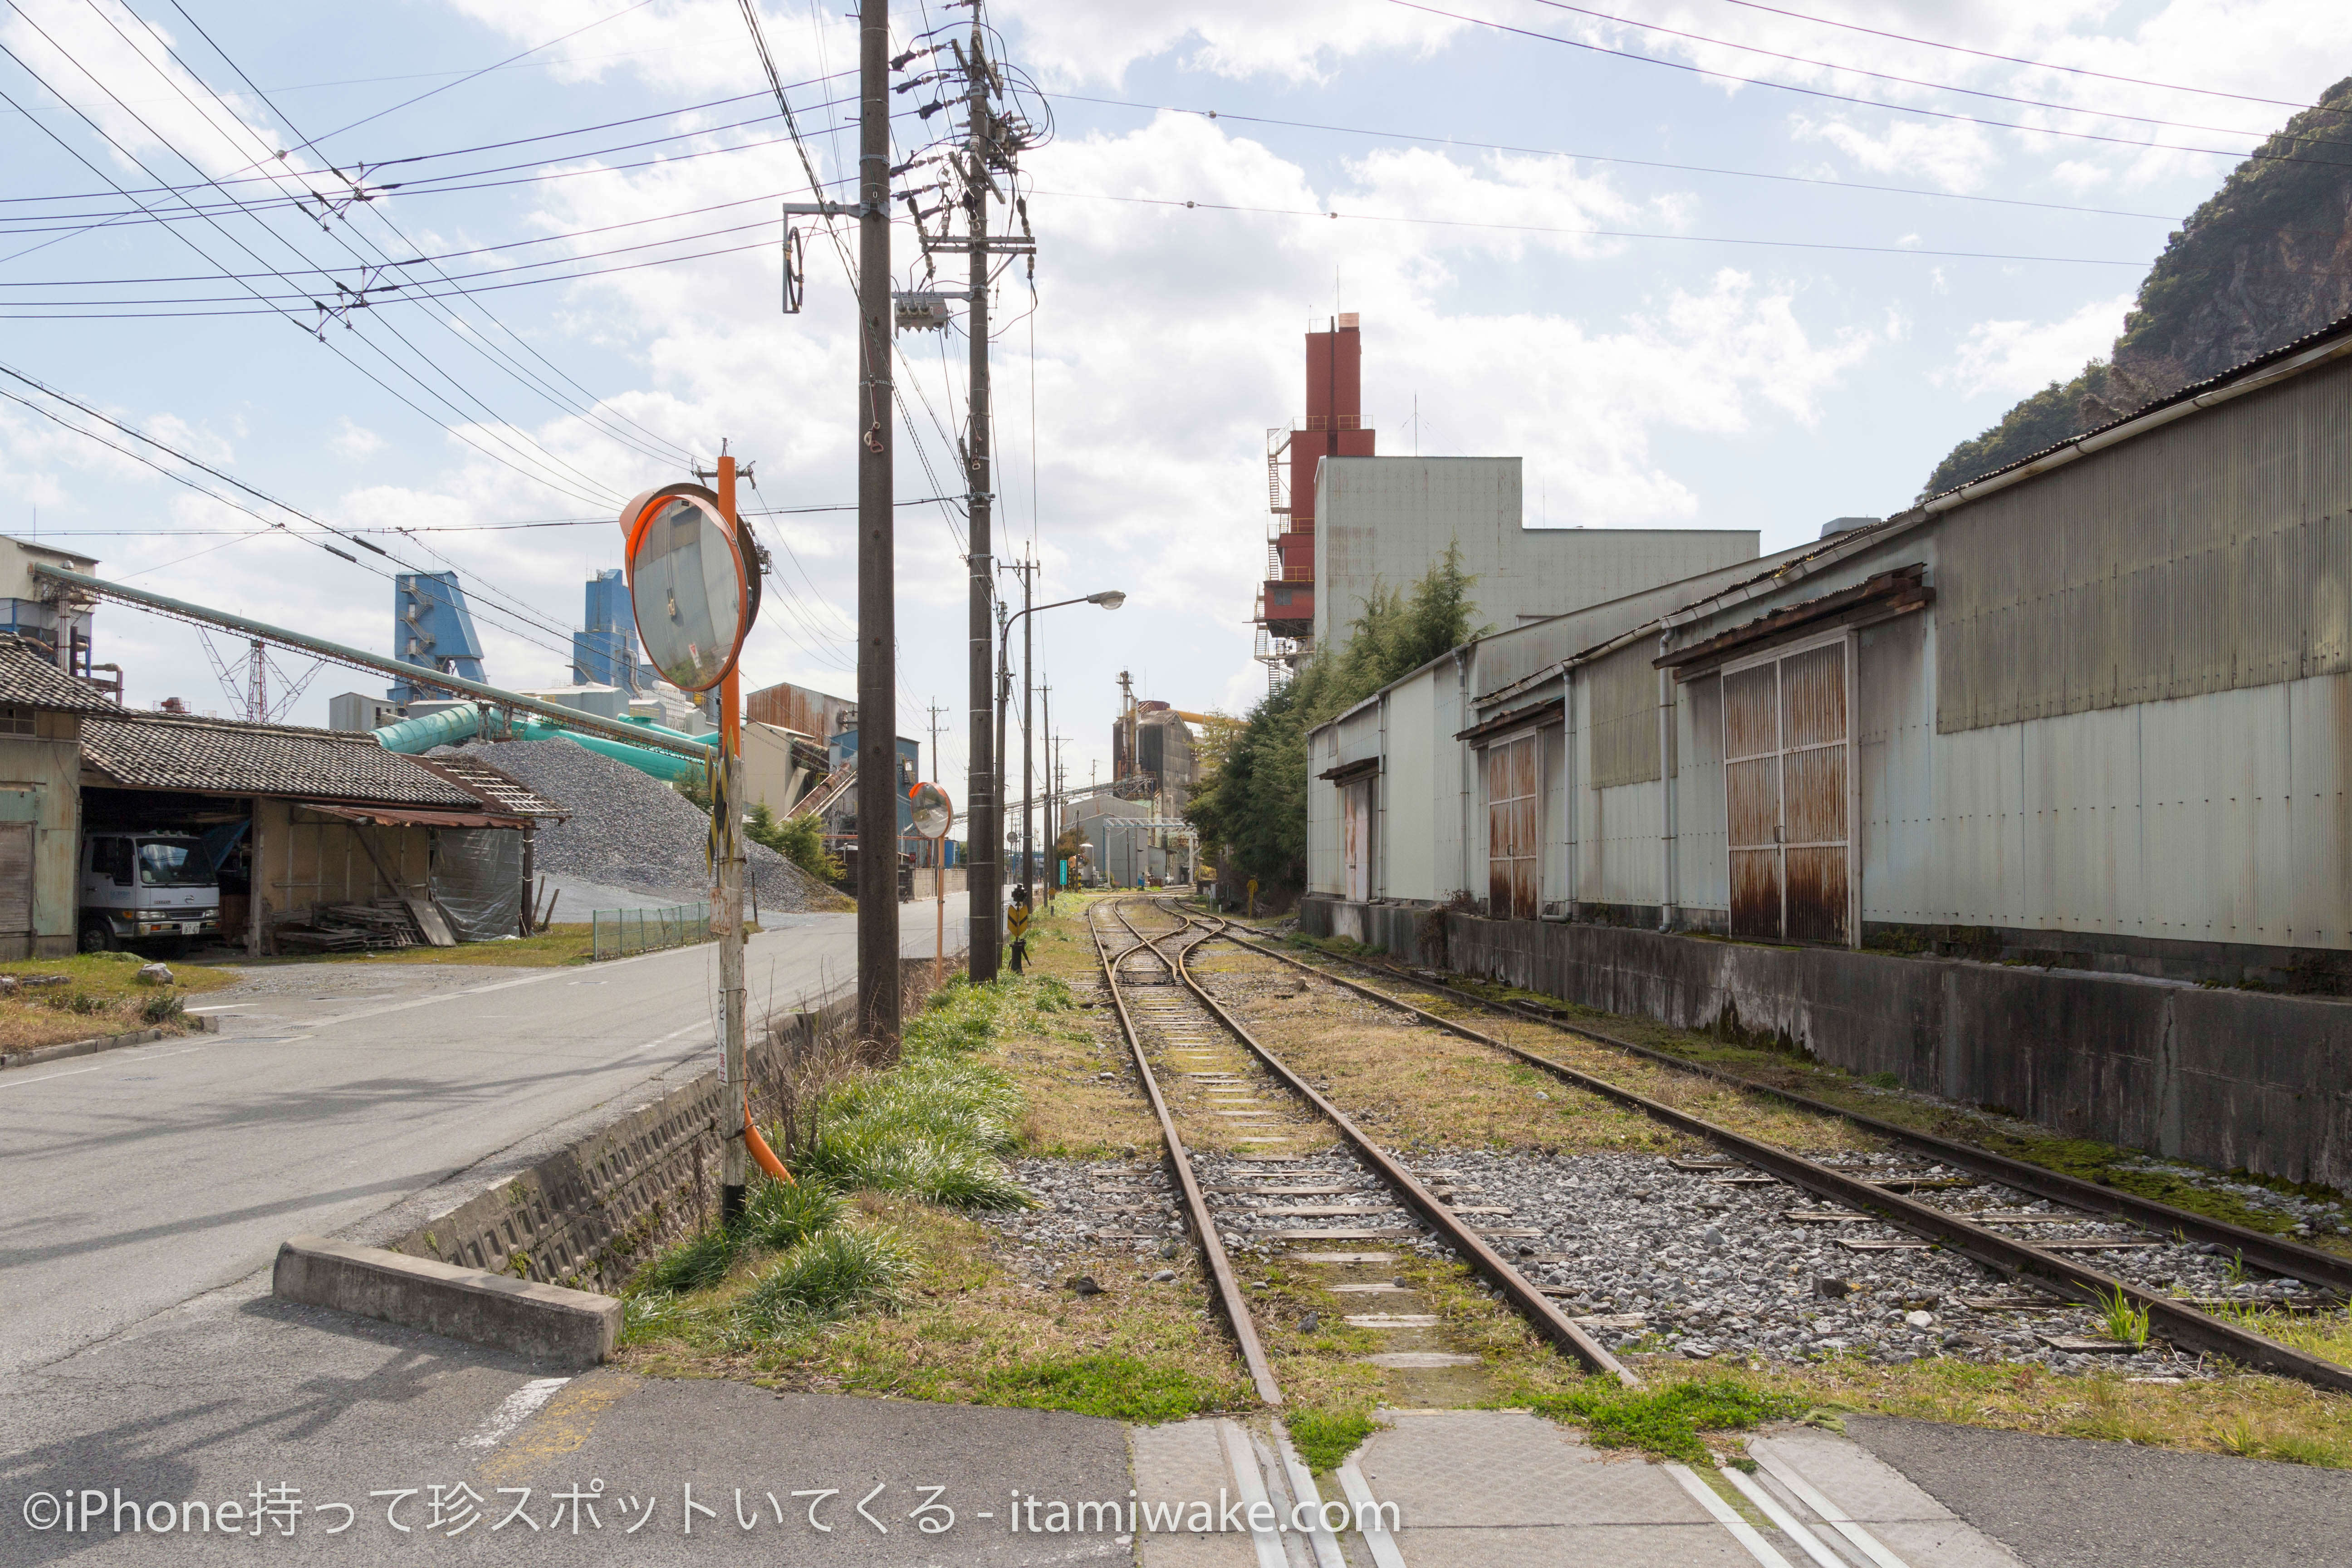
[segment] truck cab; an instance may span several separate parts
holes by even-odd
[[[79,945],[83,952],[107,951],[146,941],[166,940],[176,945],[181,940],[218,932],[220,895],[216,874],[202,838],[189,833],[96,830],[86,836],[80,858]]]

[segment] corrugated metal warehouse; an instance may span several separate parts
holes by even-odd
[[[2298,1173],[2347,1171],[2346,1005],[2264,994],[2352,992],[2352,321],[2343,323],[1904,514],[1777,557],[1482,639],[1404,679],[1311,737],[1307,925],[1408,946],[1420,940],[1398,906],[1453,902],[1448,956],[1555,993],[1696,1026],[1761,1027],[1838,1060],[2137,1144],[2208,1141],[2197,1156]],[[1959,1016],[1969,996],[1890,1012],[1927,971],[2011,973],[1970,959],[2022,962],[2095,989],[2033,1005],[2086,1007],[2062,1030],[2027,1018],[2007,1039]],[[2201,983],[2280,1011],[2233,1034],[2183,1036],[2184,988]]]

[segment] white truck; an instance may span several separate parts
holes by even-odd
[[[201,837],[180,832],[94,831],[86,835],[80,859],[79,946],[84,952],[114,950],[131,943],[163,939],[175,945],[183,940],[218,932],[220,891],[215,869]]]

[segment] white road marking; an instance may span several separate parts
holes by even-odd
[[[1726,1468],[1722,1472],[1727,1481],[1759,1510],[1785,1535],[1794,1542],[1821,1568],[1848,1568],[1844,1561],[1757,1482],[1736,1468]]]
[[[1345,1497],[1354,1510],[1359,1522],[1370,1522],[1370,1528],[1360,1531],[1377,1568],[1406,1568],[1405,1561],[1392,1536],[1378,1521],[1373,1494],[1352,1457],[1341,1463],[1336,1473]]]
[[[1762,1568],[1791,1568],[1785,1558],[1701,1479],[1679,1462],[1667,1462],[1661,1467],[1731,1535]]]
[[[1865,1556],[1881,1568],[1909,1568],[1906,1563],[1791,1468],[1786,1460],[1765,1450],[1750,1449],[1751,1456],[1775,1479],[1782,1483],[1803,1505],[1842,1534]]]
[[[1323,1521],[1319,1507],[1323,1500],[1310,1471],[1300,1458],[1280,1417],[1272,1424],[1276,1447],[1291,1485],[1295,1502],[1312,1502],[1317,1508],[1309,1538],[1317,1568],[1348,1568],[1345,1556],[1335,1535]]]
[[[180,1050],[136,1057],[124,1056],[83,1068],[53,1073],[32,1079],[17,1079],[13,1073],[0,1079],[0,1089],[49,1081],[68,1076],[76,1076],[110,1067],[151,1062],[206,1048],[202,1046],[185,1047]]]
[[[462,1440],[459,1446],[477,1450],[488,1450],[495,1447],[546,1404],[571,1379],[567,1377],[541,1378],[527,1383],[508,1395],[478,1429]]]
[[[1271,1510],[1274,1505],[1258,1468],[1248,1434],[1233,1420],[1219,1417],[1216,1425],[1236,1491],[1244,1505],[1265,1504]],[[1280,1534],[1273,1530],[1252,1530],[1252,1538],[1259,1568],[1289,1568],[1288,1557]]]
[[[684,1026],[660,1037],[645,1043],[635,1049],[641,1051],[649,1050],[667,1043],[697,1029],[709,1029],[712,1027],[711,1020],[705,1019]]]
[[[191,1014],[206,1014],[247,1009],[262,1005],[257,1004],[237,1004],[236,1005],[219,1005],[185,1008],[184,1011]]]

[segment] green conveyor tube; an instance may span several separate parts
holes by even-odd
[[[707,773],[706,764],[668,752],[629,745],[596,735],[572,731],[535,718],[518,718],[510,731],[517,738],[534,741],[561,738],[609,757],[664,781],[701,780]],[[495,764],[495,752],[487,758]]]
[[[480,726],[480,710],[471,703],[451,707],[431,715],[402,721],[373,731],[384,750],[409,754],[422,754],[439,745],[452,744],[478,733]]]
[[[690,758],[574,731],[539,718],[517,716],[508,731],[517,738],[534,741],[562,738],[664,781],[701,780],[707,765]],[[438,746],[455,744],[481,732],[481,710],[470,704],[381,728],[373,733],[386,751],[421,755]],[[644,726],[672,738],[710,743],[716,737],[688,736],[648,724]]]

